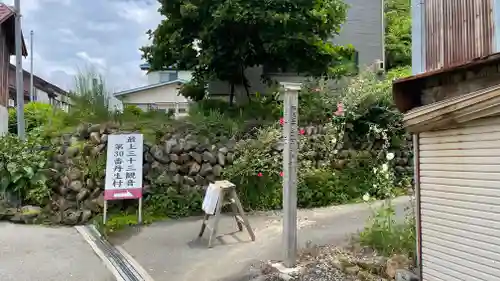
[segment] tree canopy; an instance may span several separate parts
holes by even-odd
[[[299,73],[313,76],[330,75],[342,75],[351,70],[346,63],[352,60],[354,49],[350,46],[335,46],[330,39],[339,33],[346,16],[347,5],[341,0],[266,0],[262,1],[248,0],[158,0],[161,4],[160,13],[166,17],[154,31],[148,31],[153,44],[141,48],[144,58],[151,64],[151,71],[173,66],[182,69],[194,70],[196,79],[218,79],[229,82],[233,88],[235,84],[244,85],[248,92],[249,82],[245,76],[244,70],[249,67],[261,65],[278,70]],[[195,42],[198,42],[199,54],[195,48]]]
[[[387,68],[390,69],[397,67],[411,65],[411,0],[386,0],[385,5],[386,34],[385,36],[386,60]]]

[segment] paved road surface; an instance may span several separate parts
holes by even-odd
[[[0,281],[110,281],[116,280],[74,228],[51,228],[39,226],[30,226],[5,223],[0,223]]]
[[[214,281],[228,281],[243,280],[247,268],[261,260],[281,260],[281,225],[280,214],[251,216],[250,221],[256,233],[257,238],[256,242],[251,242],[246,232],[222,236],[212,249],[206,248],[206,241],[195,240],[201,225],[200,219],[192,219],[159,223],[128,234],[112,241],[117,245],[121,245],[149,274],[155,280],[184,281],[195,281],[199,280]],[[316,209],[299,211],[299,246],[303,247],[308,240],[319,245],[329,243],[344,243],[349,235],[363,229],[366,219],[372,214],[366,204],[356,204]],[[219,233],[230,233],[235,231],[236,227],[233,219],[228,217],[221,220]],[[408,202],[408,197],[402,197],[394,200],[399,218],[403,218],[404,209]]]
[[[229,281],[244,280],[249,266],[263,260],[281,260],[281,215],[277,212],[252,215],[250,221],[258,239],[252,243],[245,232],[226,235],[237,230],[233,219],[228,217],[221,220],[219,232],[222,236],[212,249],[206,248],[206,240],[195,240],[201,225],[201,220],[197,218],[163,222],[132,230],[115,237],[112,241],[119,249],[124,250],[134,259],[134,267],[143,269],[156,281],[168,280],[173,281]],[[93,251],[90,245],[75,228],[53,228],[0,223],[0,281],[106,281],[117,280],[103,262]],[[357,204],[299,211],[299,246],[303,247],[308,240],[316,244],[337,243],[345,242],[348,235],[362,229],[371,212],[365,204]],[[402,217],[403,209],[407,204],[409,198],[404,197],[394,200],[399,217]]]

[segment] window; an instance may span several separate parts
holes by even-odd
[[[178,111],[178,113],[186,113],[187,109],[185,108],[179,108]]]
[[[177,71],[164,71],[160,73],[160,82],[166,82],[173,81],[178,79],[178,75]]]

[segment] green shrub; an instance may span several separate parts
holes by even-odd
[[[200,101],[204,99],[206,94],[206,88],[204,82],[203,84],[194,80],[190,82],[185,84],[180,88],[179,94],[193,101]]]
[[[415,256],[416,238],[415,218],[413,212],[413,208],[408,208],[406,218],[404,222],[397,221],[395,210],[390,200],[388,200],[385,205],[373,211],[373,215],[369,220],[365,228],[360,234],[359,241],[362,245],[370,247],[385,256],[391,256],[395,254],[403,254],[411,258]]]
[[[56,126],[60,126],[67,114],[63,111],[55,108],[49,104],[37,102],[30,102],[24,106],[25,129],[28,132],[38,127],[52,125]],[[17,134],[17,112],[15,108],[9,108],[9,132],[12,133]]]
[[[45,205],[51,194],[48,182],[47,166],[49,157],[51,151],[50,147],[44,147],[44,143],[40,137],[34,133],[30,133],[24,142],[15,136],[9,135],[0,138],[0,192],[7,192],[19,195],[19,197],[25,199],[25,204],[32,204],[40,206]]]
[[[143,110],[139,107],[135,105],[124,105],[123,114],[124,115],[137,116],[135,117],[141,116],[141,115],[143,112]]]

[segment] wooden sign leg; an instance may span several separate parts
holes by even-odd
[[[224,196],[224,192],[222,192],[222,196],[219,199],[217,203],[216,210],[214,216],[214,223],[212,227],[208,243],[208,247],[211,248],[212,248],[212,242],[214,237],[215,239],[217,232],[217,230],[221,215],[221,211],[223,203]]]
[[[207,225],[209,217],[211,216],[207,214],[205,214],[202,224],[200,232],[198,237],[202,237]]]
[[[231,192],[231,196],[234,200],[240,215],[243,222],[250,236],[252,241],[255,241],[255,235],[252,229],[248,220],[245,215],[242,205],[239,199],[235,190],[234,188]]]
[[[238,218],[238,213],[239,215],[237,204],[236,206],[236,202],[234,198],[231,198],[231,207],[235,220],[237,224],[238,229],[240,232],[243,231],[243,226],[239,219]]]

